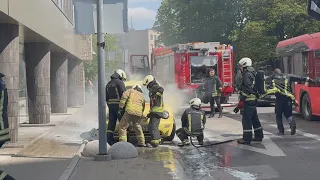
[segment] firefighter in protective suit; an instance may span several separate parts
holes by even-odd
[[[164,89],[157,83],[155,79],[152,75],[149,75],[145,77],[143,81],[143,85],[146,86],[149,91],[150,105],[150,111],[147,117],[150,118],[149,124],[149,128],[151,135],[152,141],[151,139],[150,144],[147,145],[150,147],[158,147],[161,142],[161,138],[160,133],[158,128],[159,126],[160,120],[162,117],[164,112],[164,108],[163,97]]]
[[[120,100],[125,90],[126,90],[124,82],[122,82],[126,80],[126,74],[123,70],[119,69],[116,72],[110,76],[111,80],[107,83],[106,88],[106,101],[108,106],[109,112],[109,121],[107,129],[107,141],[111,146],[114,142],[113,136],[117,120],[121,120],[118,116],[119,106]]]
[[[3,144],[10,140],[9,130],[8,117],[8,111],[7,113],[8,105],[8,96],[7,89],[5,83],[3,79],[4,76],[1,72],[0,74],[0,149],[3,145]]]
[[[215,104],[216,102],[219,112],[219,117],[217,118],[221,118],[222,116],[222,109],[220,101],[221,94],[222,88],[222,83],[219,77],[215,75],[215,71],[214,69],[210,69],[209,74],[210,72],[210,76],[206,81],[204,86],[206,87],[207,95],[208,96],[210,100],[210,104],[211,112],[209,116],[209,118],[214,117],[215,113]]]
[[[252,60],[249,58],[242,58],[239,62],[240,69],[242,73],[242,83],[240,93],[240,99],[238,104],[238,108],[243,110],[242,120],[243,132],[243,138],[236,141],[240,144],[249,144],[253,141],[257,141],[261,142],[264,136],[263,133],[263,129],[259,120],[257,112],[257,99],[259,96],[256,89],[255,85],[255,81],[257,72],[255,70],[252,66]],[[252,126],[254,130],[254,139],[252,136]]]
[[[204,126],[206,122],[206,118],[205,113],[201,108],[201,100],[198,98],[194,98],[189,101],[190,107],[191,108],[186,109],[183,114],[181,118],[182,128],[178,129],[176,132],[178,138],[182,141],[177,145],[181,147],[186,145],[190,145],[188,138],[188,136],[193,135],[196,133],[198,142],[199,142],[199,145],[203,145],[203,141],[204,137],[203,132]]]
[[[135,133],[137,137],[139,147],[144,147],[145,145],[145,140],[142,128],[140,124],[141,119],[143,118],[143,114],[145,107],[145,100],[143,94],[142,88],[139,84],[135,84],[132,88],[125,91],[120,101],[119,110],[118,116],[122,119],[121,120],[119,124],[119,141],[127,141],[127,129],[132,121],[132,123],[135,129]]]
[[[280,69],[275,69],[273,75],[269,76],[269,77],[266,81],[267,84],[271,85],[271,89],[270,87],[268,88],[267,93],[275,93],[276,99],[275,109],[277,126],[278,128],[278,134],[280,135],[284,135],[284,128],[282,119],[282,115],[284,115],[288,122],[290,126],[291,131],[291,135],[294,135],[296,132],[296,123],[292,116],[292,104],[298,105],[298,104],[294,96],[291,92],[290,83],[289,85],[290,79],[290,77],[283,74],[282,74]],[[301,80],[300,77],[299,80]]]

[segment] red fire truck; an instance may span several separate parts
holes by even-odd
[[[143,76],[143,77],[150,74],[150,68],[148,55],[130,55],[130,61],[129,59],[130,67],[130,75],[136,75]]]
[[[234,63],[233,50],[232,46],[222,45],[218,42],[199,42],[195,43],[179,44],[168,47],[154,48],[151,58],[151,72],[157,79],[162,84],[166,85],[171,84],[175,84],[178,89],[183,93],[187,93],[190,98],[198,96],[198,97],[202,96],[204,92],[200,90],[201,86],[208,75],[208,71],[210,68],[215,69],[217,74],[223,83],[221,102],[224,107],[229,106],[234,106],[234,103],[228,104],[229,96],[234,92]],[[209,106],[204,106],[204,108],[209,108]]]
[[[319,80],[320,76],[320,32],[313,34],[307,34],[296,37],[279,42],[276,49],[277,54],[281,57],[281,68],[284,73],[293,74],[308,77],[312,79]],[[291,87],[298,102],[300,106],[295,108],[296,111],[302,114],[303,117],[307,120],[312,120],[316,118],[314,117],[320,116],[320,85],[307,83],[301,82],[303,83],[292,83]]]

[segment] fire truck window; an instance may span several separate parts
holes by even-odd
[[[319,59],[320,59],[320,50],[315,50],[314,53],[314,58]]]
[[[208,74],[208,69],[213,69],[217,70],[217,58],[216,56],[205,56],[207,57],[199,56],[191,56],[191,83],[202,83],[204,78],[206,78]],[[218,73],[217,71],[215,72]]]

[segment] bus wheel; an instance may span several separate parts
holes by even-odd
[[[308,94],[306,94],[302,97],[301,110],[302,115],[305,120],[312,121],[313,117],[312,114],[311,105],[310,98]]]

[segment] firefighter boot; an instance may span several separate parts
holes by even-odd
[[[288,123],[289,121],[291,131],[291,135],[294,135],[296,132],[296,124],[292,117],[292,116],[288,118],[287,117]]]
[[[161,139],[157,140],[151,140],[150,143],[147,144],[147,147],[158,147],[160,145]]]
[[[185,140],[179,143],[178,144],[179,147],[188,146],[190,145],[190,143],[188,139],[185,139]]]
[[[207,117],[211,118],[215,116],[215,109],[213,108],[212,107],[210,115]]]
[[[222,108],[223,107],[219,106],[219,117],[217,118],[222,118],[223,114],[222,112]]]
[[[239,144],[250,145],[251,143],[252,142],[246,141],[244,139],[241,139],[237,140],[238,145]]]

